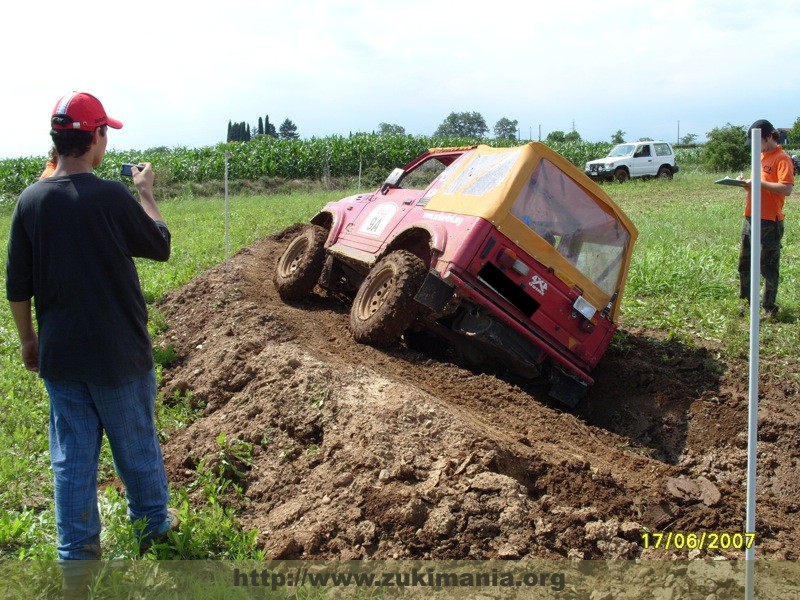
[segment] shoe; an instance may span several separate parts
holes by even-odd
[[[744,299],[745,301],[739,304],[738,311],[738,317],[744,317],[749,315],[750,310],[750,306],[749,299]]]
[[[778,306],[772,306],[770,307],[764,307],[764,314],[763,319],[767,321],[773,321],[777,320],[778,316]]]
[[[142,539],[139,546],[139,552],[140,556],[146,553],[152,546],[166,542],[168,539],[168,534],[171,532],[177,532],[180,528],[180,520],[177,508],[168,508],[168,521],[164,521],[167,526],[162,533],[157,534],[153,537]]]

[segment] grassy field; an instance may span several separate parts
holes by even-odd
[[[738,280],[737,265],[745,194],[743,190],[712,184],[721,175],[695,172],[677,176],[672,182],[642,182],[606,188],[637,225],[639,236],[623,301],[622,327],[645,327],[658,329],[689,344],[705,342],[718,349],[723,357],[746,357],[748,350],[748,330],[746,322],[739,314],[743,304],[738,298]],[[800,332],[798,325],[800,317],[800,243],[797,238],[798,220],[794,197],[790,197],[785,208],[787,216],[781,261],[781,281],[778,299],[782,314],[777,321],[761,327],[761,341],[764,355],[780,358],[797,355]]]
[[[743,191],[712,184],[721,174],[681,172],[671,181],[632,181],[625,184],[607,184],[604,188],[630,216],[640,231],[623,304],[622,329],[654,328],[687,345],[705,344],[715,348],[721,359],[746,356],[748,345],[747,319],[741,316],[736,268],[744,199]],[[4,398],[0,426],[0,558],[56,558],[51,476],[47,447],[48,401],[40,380],[22,368],[18,355],[18,339],[6,302],[0,305],[0,397]],[[168,290],[181,286],[205,269],[226,259],[224,200],[180,198],[161,202],[161,209],[173,233],[173,253],[169,263],[139,262],[140,275],[148,302],[155,302]],[[255,543],[256,532],[240,530],[235,513],[220,500],[231,483],[208,471],[199,478],[207,501],[202,511],[188,511],[188,494],[197,490],[173,489],[175,504],[181,511],[185,528],[171,548],[154,548],[158,558],[259,558],[263,555]],[[296,221],[306,221],[324,202],[346,195],[343,191],[230,198],[230,254]],[[779,299],[783,312],[778,321],[762,326],[763,359],[779,364],[800,346],[800,245],[797,240],[800,216],[790,197],[782,263],[782,281]],[[105,558],[135,556],[136,541],[126,522],[125,501],[110,487],[100,497],[105,527],[103,537]],[[158,419],[164,436],[186,424],[193,416],[187,402],[178,402],[167,408],[159,402]],[[11,208],[0,208],[0,238],[7,239]],[[166,325],[156,309],[151,308],[151,330],[155,335]],[[109,478],[113,469],[107,448],[102,459],[101,476]],[[0,268],[5,275],[5,253]]]

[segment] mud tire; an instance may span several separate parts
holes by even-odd
[[[325,261],[325,252],[324,245],[328,235],[328,230],[315,225],[310,225],[305,228],[288,243],[276,264],[273,282],[280,297],[285,301],[299,301],[310,295],[319,280]]]
[[[374,266],[356,293],[351,309],[350,317],[351,329],[356,341],[375,346],[390,346],[396,344],[404,332],[412,323],[423,307],[413,299],[426,277],[426,268],[424,262],[411,252],[400,250],[387,255]]]

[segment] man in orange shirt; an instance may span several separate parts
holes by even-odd
[[[783,210],[785,199],[792,193],[794,181],[794,165],[792,160],[779,143],[779,134],[769,121],[762,119],[753,123],[748,132],[748,139],[753,129],[761,129],[761,272],[765,280],[762,303],[766,318],[777,318],[778,310],[776,299],[778,290],[781,243],[784,231],[784,215]],[[738,269],[740,277],[740,298],[750,299],[751,191],[751,180],[747,179],[746,184],[747,196]]]
[[[48,153],[46,165],[44,170],[40,175],[39,179],[42,180],[47,178],[51,176],[55,171],[57,167],[58,158],[58,154],[55,146],[52,146]]]

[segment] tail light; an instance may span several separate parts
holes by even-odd
[[[498,252],[497,259],[498,266],[503,270],[510,269],[522,276],[528,276],[530,269],[523,261],[519,260],[515,252],[507,247],[504,247]]]

